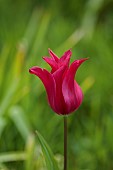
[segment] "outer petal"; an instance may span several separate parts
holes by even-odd
[[[50,105],[55,112],[57,112],[57,110],[55,108],[55,99],[56,89],[56,85],[52,75],[46,70],[44,69],[42,69],[36,66],[35,66],[30,69],[29,70],[30,73],[33,74],[34,74],[40,78],[44,85],[47,93],[49,104],[50,102]]]
[[[82,91],[80,87],[77,83],[78,82],[74,81],[75,92],[76,100],[77,100],[77,104],[76,109],[81,105],[83,98],[84,97]]]
[[[66,110],[65,105],[65,103],[64,98],[62,92],[62,82],[64,74],[67,68],[66,66],[61,66],[63,67],[60,67],[57,71],[53,73],[53,75],[56,85],[56,93],[57,91],[55,98],[56,110],[58,110],[58,112],[56,113],[61,114],[65,114],[65,108]]]
[[[54,53],[53,52],[51,49],[48,49],[50,55],[57,63],[59,60],[58,56]]]
[[[70,67],[65,74],[64,79],[62,85],[62,91],[66,105],[67,114],[73,111],[79,107],[82,101],[83,96],[82,93],[81,89],[80,88],[76,82],[74,80],[75,75],[78,68],[86,59],[87,61],[86,57],[85,59],[77,60],[76,60],[72,63]]]

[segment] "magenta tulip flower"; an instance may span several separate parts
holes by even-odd
[[[48,99],[48,101],[53,111],[54,110],[57,114],[66,115],[67,115],[71,113],[79,108],[81,104],[83,99],[83,95],[82,91],[80,87],[74,78],[77,70],[79,67],[87,58],[76,60],[70,65],[69,66],[70,58],[72,54],[71,50],[66,51],[61,58],[60,58],[49,49],[49,51],[50,57],[43,57],[44,60],[50,65],[52,69],[51,72],[48,71],[37,66],[35,66],[29,69],[30,74],[34,74],[40,78],[45,87],[47,93]]]

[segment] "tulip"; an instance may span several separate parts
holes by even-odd
[[[47,93],[48,99],[49,104],[53,111],[60,115],[67,115],[71,113],[79,108],[83,100],[83,95],[82,91],[80,87],[74,78],[78,68],[87,58],[76,60],[70,65],[69,64],[72,53],[71,50],[66,51],[61,58],[60,58],[49,49],[49,51],[50,57],[43,57],[43,59],[52,67],[51,72],[48,71],[37,66],[35,66],[29,69],[30,74],[34,74],[40,78],[45,87]]]
[[[51,72],[48,71],[37,66],[35,66],[29,69],[30,74],[34,74],[40,78],[45,87],[47,94],[49,103],[54,112],[55,112],[60,115],[67,115],[71,113],[79,108],[83,100],[83,94],[81,89],[74,78],[77,71],[77,70],[82,63],[87,60],[87,58],[76,60],[70,65],[69,66],[71,56],[72,54],[71,50],[66,51],[61,58],[60,58],[49,49],[49,51],[50,57],[43,57],[43,58],[51,67]],[[68,117],[64,116],[64,170],[67,170],[67,118]]]

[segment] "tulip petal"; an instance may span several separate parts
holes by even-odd
[[[54,101],[56,92],[56,87],[54,79],[52,75],[47,70],[39,68],[40,67],[35,66],[30,69],[29,70],[30,73],[33,74],[34,74],[40,78],[44,85],[47,93],[48,99],[50,105],[54,110],[56,113],[57,111],[55,108],[55,99]]]
[[[70,58],[72,54],[71,50],[69,50],[65,52],[61,58],[60,57],[59,63],[64,63],[66,59],[67,59],[69,63],[70,59]]]
[[[51,66],[52,70],[52,72],[56,71],[58,69],[58,65],[56,61],[51,58],[47,57],[43,57],[44,60]]]
[[[55,102],[58,115],[59,114],[65,114],[66,110],[65,112],[65,105],[64,98],[62,92],[62,82],[64,74],[67,68],[66,66],[61,66],[63,67],[60,67],[57,71],[53,73],[53,75],[56,85],[56,93],[57,91],[55,98]]]
[[[67,112],[69,113],[73,111],[79,107],[83,98],[82,92],[79,86],[75,81],[74,78],[77,70],[80,65],[86,60],[87,60],[86,57],[85,59],[77,60],[76,60],[72,63],[70,67],[65,74],[64,79],[62,85],[62,91],[64,98],[67,108]],[[80,94],[80,98],[79,96]]]
[[[53,52],[51,49],[48,49],[50,55],[57,63],[59,60],[58,56],[54,53]]]
[[[77,101],[78,105],[77,103],[77,108],[76,109],[81,105],[84,95],[83,97],[83,93],[80,87],[77,83],[78,82],[74,81],[75,92]]]
[[[61,67],[63,65],[67,65],[65,66],[69,67],[69,64],[72,52],[70,51],[72,50],[67,50],[69,51],[66,51],[62,57],[60,59],[58,65],[58,67]]]

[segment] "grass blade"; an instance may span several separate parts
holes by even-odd
[[[34,135],[30,135],[27,141],[26,148],[26,155],[25,168],[27,170],[33,170],[34,168],[33,164],[34,166],[34,160],[35,162],[34,157],[35,144],[35,140]]]
[[[0,162],[5,162],[18,161],[22,161],[26,159],[26,155],[25,152],[11,152],[7,153],[1,153],[0,156]]]
[[[42,136],[37,130],[36,133],[38,137],[38,139],[42,149],[42,151],[44,155],[47,167],[48,170],[58,170],[59,169],[57,164],[54,158],[54,156],[49,146],[45,140]]]
[[[27,140],[30,135],[31,132],[29,123],[26,117],[22,108],[18,106],[13,106],[12,108],[11,106],[9,113],[10,111],[10,117],[14,123],[20,133],[25,141]]]

